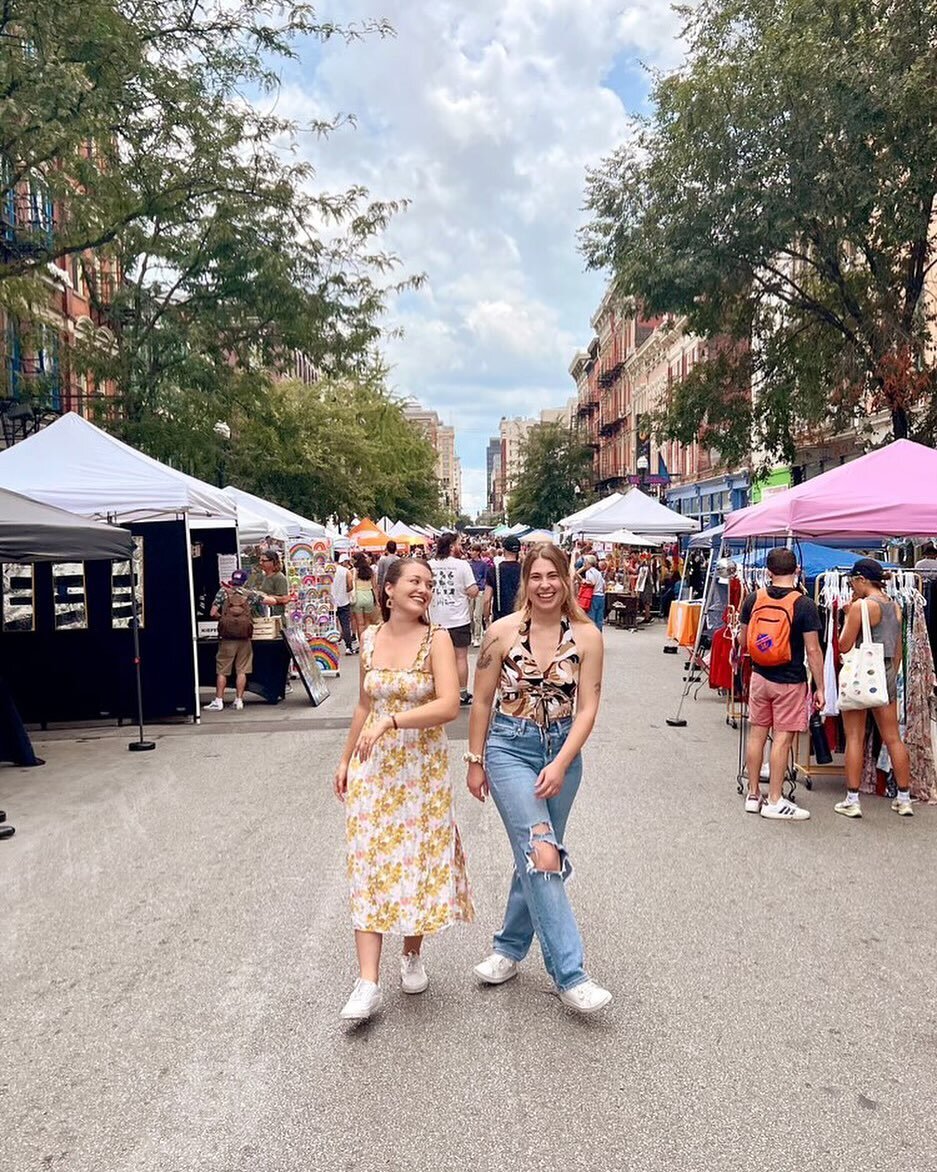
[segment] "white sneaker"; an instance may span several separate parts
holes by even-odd
[[[233,708],[236,710],[244,710],[244,702],[242,698],[236,698],[233,703]]]
[[[568,1007],[580,1013],[589,1014],[597,1012],[610,1004],[613,995],[594,981],[589,979],[571,989],[560,991],[559,996],[562,1002]]]
[[[429,980],[419,953],[406,953],[401,958],[401,989],[408,994],[420,994],[428,988]]]
[[[794,802],[782,797],[778,803],[772,804],[765,802],[761,805],[760,813],[761,817],[769,819],[789,821],[799,821],[810,819],[810,812],[798,806]]]
[[[478,978],[486,984],[497,985],[504,983],[517,975],[518,971],[517,962],[500,954],[493,953],[483,961],[472,968]]]
[[[896,797],[891,804],[891,809],[899,815],[908,817],[913,816],[913,809],[910,801],[902,801]]]
[[[351,995],[340,1013],[341,1019],[345,1020],[360,1021],[367,1020],[380,1009],[382,1002],[382,992],[378,984],[358,978],[355,983]]]
[[[206,706],[206,711],[221,711],[224,707],[224,701],[218,698],[214,698],[211,703]]]
[[[763,800],[761,793],[755,794],[747,793],[746,795],[744,808],[746,813],[759,813]]]

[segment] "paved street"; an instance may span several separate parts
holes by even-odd
[[[389,949],[383,1015],[356,1030],[337,1020],[354,973],[343,870],[342,817],[329,785],[356,684],[348,675],[318,711],[294,695],[285,708],[208,714],[202,728],[159,730],[156,753],[131,756],[126,734],[37,741],[46,769],[0,771],[0,798],[18,832],[0,851],[6,919],[0,986],[3,991],[0,1168],[14,1172],[303,1172],[322,1169],[585,1169],[925,1171],[937,1167],[937,1124],[933,1108],[937,1047],[934,850],[937,810],[898,820],[883,801],[867,801],[858,824],[832,814],[836,783],[822,782],[806,800],[815,815],[806,826],[781,825],[744,815],[735,788],[737,741],[711,697],[687,706],[684,731],[665,726],[680,693],[680,661],[661,654],[662,628],[634,634],[610,630],[604,704],[567,841],[577,872],[571,892],[585,934],[590,971],[616,994],[612,1009],[594,1021],[574,1018],[551,995],[538,955],[529,957],[520,979],[500,989],[477,989],[469,967],[485,954],[506,892],[510,857],[495,810],[469,801],[456,769],[459,812],[478,912],[476,924],[453,929],[427,945],[430,992],[406,999],[396,986],[396,955]],[[454,749],[461,754],[467,729],[464,714],[453,730]]]

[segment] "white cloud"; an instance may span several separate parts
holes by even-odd
[[[386,15],[398,35],[347,46],[334,40],[315,52],[315,67],[291,72],[277,100],[278,112],[302,118],[344,112],[356,114],[358,125],[307,147],[322,186],[332,189],[359,181],[380,198],[410,197],[413,205],[388,230],[386,244],[401,256],[408,271],[427,273],[428,286],[395,305],[390,324],[403,326],[404,337],[387,346],[396,389],[434,407],[458,429],[466,499],[474,507],[484,504],[484,450],[501,417],[559,405],[574,391],[566,369],[573,350],[584,341],[604,283],[597,274],[585,274],[575,244],[587,168],[629,133],[623,100],[602,79],[629,84],[634,105],[645,95],[638,64],[671,65],[679,58],[678,17],[656,0],[566,0],[387,0],[325,0],[319,16],[345,22]]]

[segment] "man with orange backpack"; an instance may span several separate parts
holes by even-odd
[[[809,819],[809,812],[783,796],[782,784],[794,736],[808,729],[810,700],[805,655],[816,687],[814,702],[819,711],[824,707],[823,658],[818,638],[822,625],[816,605],[795,585],[797,562],[791,549],[777,547],[768,553],[766,565],[772,584],[749,595],[742,604],[740,642],[743,653],[751,656],[752,668],[749,703],[750,729],[747,750],[748,791],[744,810],[775,820],[798,821]],[[772,736],[768,801],[762,801],[759,777],[769,732]]]

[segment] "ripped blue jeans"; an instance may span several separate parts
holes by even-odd
[[[560,990],[568,990],[588,979],[584,969],[583,944],[565,888],[573,869],[563,843],[568,815],[581,782],[582,765],[580,756],[568,767],[561,792],[549,800],[538,799],[533,792],[539,772],[560,752],[573,722],[567,718],[543,727],[533,721],[495,714],[488,735],[485,759],[490,792],[507,831],[514,855],[515,867],[502,928],[494,937],[494,951],[518,962],[526,957],[536,932],[548,973]],[[560,861],[560,871],[539,870],[533,856],[537,841],[555,845]]]

